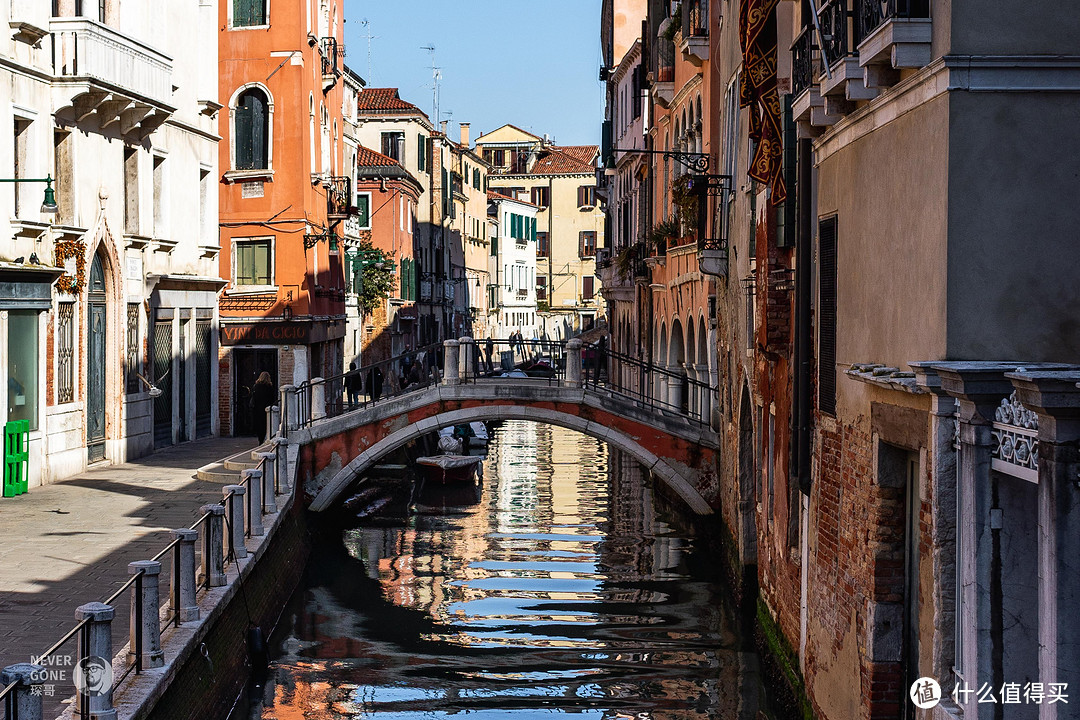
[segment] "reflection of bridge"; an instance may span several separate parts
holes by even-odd
[[[282,432],[298,461],[298,477],[302,482],[312,510],[321,511],[334,505],[358,477],[384,457],[410,441],[442,427],[474,421],[520,419],[562,426],[606,441],[639,461],[697,514],[710,514],[717,501],[716,458],[719,443],[714,431],[680,408],[662,408],[604,382],[583,382],[581,342],[573,339],[565,343],[565,359],[555,377],[544,379],[520,377],[479,377],[472,340],[445,342],[443,381],[346,410],[338,400],[348,378],[319,379],[299,388],[283,387]]]

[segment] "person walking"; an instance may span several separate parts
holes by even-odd
[[[348,396],[348,402],[350,407],[355,407],[359,402],[359,397],[362,385],[362,379],[359,371],[357,370],[355,361],[350,363],[345,383]]]
[[[493,354],[494,352],[494,343],[490,333],[485,343],[485,352],[487,360],[487,367],[489,374],[494,372]]]
[[[267,430],[267,420],[266,409],[274,404],[277,395],[277,391],[268,372],[262,371],[252,389],[250,402],[254,425],[258,430],[258,436],[260,445],[265,441]]]

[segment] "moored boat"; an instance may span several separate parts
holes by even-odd
[[[466,482],[471,480],[483,458],[479,456],[470,456],[445,454],[441,455],[416,458],[416,464],[426,481],[446,484]]]

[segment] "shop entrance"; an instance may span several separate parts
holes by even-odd
[[[234,379],[233,435],[239,437],[258,436],[258,423],[265,423],[265,416],[256,418],[256,413],[251,406],[251,390],[261,372],[268,372],[275,389],[278,389],[277,360],[277,349],[234,349],[233,354]]]

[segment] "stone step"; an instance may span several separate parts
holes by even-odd
[[[240,479],[240,471],[228,469],[223,462],[214,462],[197,469],[196,476],[199,480],[225,485],[238,483]]]
[[[247,469],[252,469],[257,466],[258,460],[252,457],[253,450],[245,450],[230,457],[222,461],[226,469],[238,472]]]

